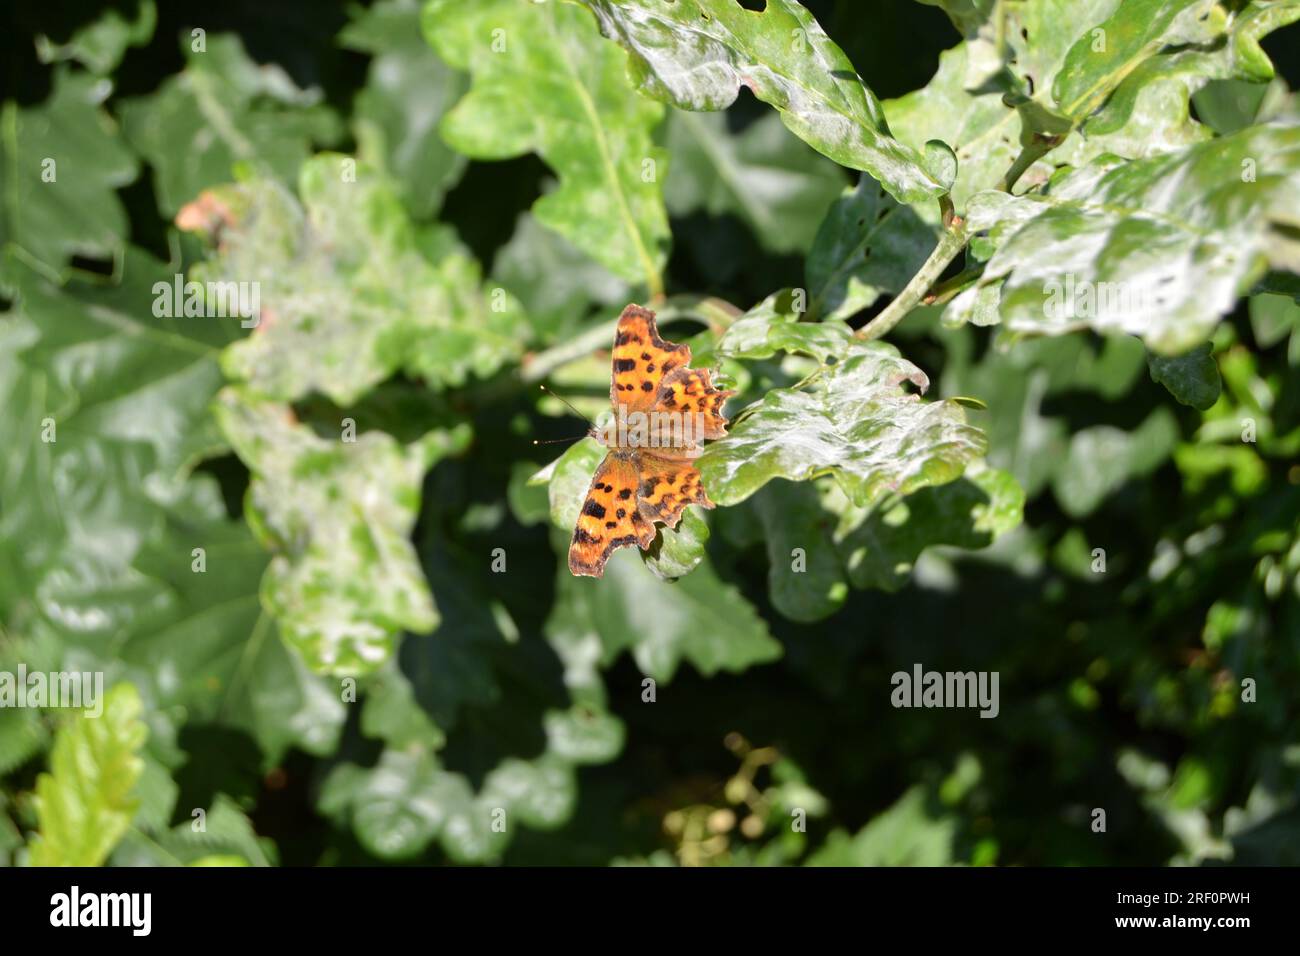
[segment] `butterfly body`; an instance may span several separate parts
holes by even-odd
[[[654,542],[656,522],[675,529],[687,504],[712,507],[693,462],[703,451],[703,440],[725,436],[726,420],[721,414],[722,404],[731,393],[715,389],[706,370],[690,368],[690,347],[666,342],[659,336],[653,312],[631,304],[620,315],[612,357],[611,394],[613,417],[607,426],[589,433],[610,449],[594,475],[577,520],[569,552],[569,570],[576,575],[601,577],[609,555],[617,548],[634,544],[645,550]]]

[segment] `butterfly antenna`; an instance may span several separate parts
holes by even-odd
[[[534,439],[532,442],[533,445],[545,445],[571,442],[579,440],[580,436],[573,436],[575,437],[547,440],[538,440]]]
[[[593,423],[575,407],[568,401],[555,393],[544,385],[539,385],[540,389],[560,401],[567,407],[577,416],[587,422],[589,426],[594,427]]]

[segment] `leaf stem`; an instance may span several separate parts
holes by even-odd
[[[938,243],[927,260],[899,294],[886,308],[855,334],[858,339],[874,340],[886,334],[914,308],[919,305],[948,266],[965,247],[967,240],[963,220],[959,217],[952,217],[949,224],[940,235]]]
[[[956,275],[933,286],[927,294],[922,298],[922,304],[927,305],[945,304],[979,278],[983,272],[983,266],[966,269]]]
[[[1023,146],[1021,151],[997,187],[1004,192],[1010,193],[1022,175],[1037,162],[1061,143],[1064,137],[1035,135],[1029,143]]]

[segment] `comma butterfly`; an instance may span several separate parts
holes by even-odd
[[[635,544],[644,550],[654,541],[656,522],[675,529],[687,504],[712,508],[693,461],[703,453],[703,440],[724,437],[728,421],[721,414],[722,404],[734,392],[717,390],[710,381],[710,371],[690,368],[691,354],[688,345],[668,343],[659,337],[654,312],[633,304],[624,308],[618,323],[612,355],[611,403],[615,418],[603,429],[593,428],[590,433],[609,449],[594,475],[576,523],[569,552],[569,569],[574,575],[601,577],[608,557],[615,549]]]

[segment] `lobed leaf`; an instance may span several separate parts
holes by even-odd
[[[711,499],[723,506],[744,500],[775,477],[801,482],[823,474],[833,474],[852,502],[865,507],[889,492],[906,495],[924,486],[944,483],[959,477],[966,464],[987,451],[985,435],[967,423],[960,405],[950,400],[926,403],[903,387],[907,381],[922,392],[929,386],[927,376],[885,344],[857,342],[807,389],[784,388],[771,391],[735,424],[726,438],[710,444],[698,463]]]
[[[780,352],[804,354],[824,363],[830,358],[841,354],[848,348],[853,336],[849,327],[834,318],[823,322],[804,322],[798,309],[800,290],[783,290],[774,294],[732,322],[715,347],[717,357],[749,360],[769,358]]]
[[[986,193],[972,199],[969,221],[971,230],[990,229],[990,244],[995,250],[980,281],[953,300],[944,318],[951,322],[969,321],[989,285],[1001,286],[997,311],[1009,331],[1057,335],[1082,328],[1139,335],[1154,352],[1174,355],[1200,344],[1268,268],[1295,269],[1300,263],[1284,234],[1300,217],[1300,127],[1256,127],[1191,147],[1183,152],[1125,163],[1114,157],[1100,159],[1055,180],[1045,193],[1011,199],[1000,193]]]
[[[481,289],[477,263],[458,250],[447,251],[437,262],[429,261],[390,181],[371,167],[338,154],[322,154],[303,164],[299,179],[300,202],[273,180],[255,179],[204,194],[185,221],[211,231],[218,243],[214,257],[194,270],[193,277],[215,289],[217,283],[247,283],[260,302],[260,318],[227,320],[255,326],[255,332],[231,345],[221,357],[225,373],[272,398],[290,402],[317,390],[342,406],[351,404],[399,369],[424,378],[435,389],[464,385],[472,376],[487,377],[521,354],[527,327],[515,301],[503,290],[486,295]],[[213,209],[219,221],[212,227],[200,218]]]
[[[112,89],[110,82],[64,68],[55,70],[51,95],[40,105],[20,108],[9,100],[0,110],[0,123],[6,132],[0,144],[0,247],[17,247],[50,269],[59,270],[74,256],[104,259],[121,258],[128,230],[127,215],[115,191],[133,181],[140,170],[138,161],[101,105]],[[6,271],[0,263],[0,280]]]
[[[1157,408],[1138,428],[1130,432],[1108,425],[1098,425],[1080,430],[1071,436],[1065,460],[1054,476],[1053,491],[1062,508],[1072,517],[1082,518],[1093,512],[1107,496],[1113,494],[1130,478],[1141,477],[1153,471],[1168,458],[1177,442],[1179,434],[1177,423],[1167,408]]]
[[[263,582],[262,598],[279,623],[283,637],[317,672],[346,675],[373,672],[391,655],[397,634],[404,628],[425,634],[437,627],[439,618],[408,537],[418,512],[420,488],[424,474],[439,458],[462,449],[468,442],[468,426],[434,431],[406,448],[384,433],[359,434],[354,441],[326,441],[292,420],[289,408],[263,400],[248,392],[229,387],[220,394],[214,410],[220,427],[253,475],[245,510],[259,540],[275,553]]]
[[[110,74],[116,69],[129,47],[145,46],[153,36],[157,20],[157,10],[153,0],[136,0],[131,10],[109,8],[104,10],[97,18],[74,30],[65,43],[60,43],[41,33],[35,37],[37,57],[45,64],[74,60],[95,74],[103,76]]]
[[[30,845],[30,863],[35,866],[100,866],[129,828],[138,804],[132,793],[144,767],[139,755],[149,733],[141,718],[142,706],[138,692],[129,684],[118,684],[104,693],[102,716],[78,715],[56,734],[50,758],[50,771],[37,778],[34,805],[39,827]]]
[[[357,8],[337,38],[340,45],[372,55],[365,85],[357,94],[353,120],[361,155],[390,176],[413,217],[424,220],[437,212],[445,192],[457,183],[466,166],[466,159],[447,145],[438,134],[439,120],[465,92],[464,76],[442,62],[423,39],[420,32],[421,7],[418,0],[387,0],[367,9]]]
[[[845,55],[805,8],[792,0],[771,0],[762,12],[745,9],[734,0],[582,0],[595,14],[603,34],[628,49],[630,74],[647,95],[690,111],[722,111],[734,102],[742,85],[778,110],[786,126],[815,149],[841,165],[867,172],[900,202],[920,201],[941,195],[947,190],[927,169],[920,154],[891,137],[881,105]]]
[[[312,144],[329,145],[340,136],[339,119],[322,103],[320,90],[300,90],[279,66],[258,64],[247,55],[237,34],[219,34],[206,38],[204,49],[195,51],[188,33],[180,39],[186,68],[166,80],[157,93],[125,101],[119,108],[126,139],[153,167],[156,196],[164,214],[171,215],[203,190],[230,181],[238,164],[287,184],[311,153]]]
[[[443,138],[456,150],[476,160],[506,159],[535,151],[559,176],[559,186],[534,203],[533,216],[623,279],[645,283],[653,293],[661,290],[661,273],[670,239],[661,186],[666,154],[652,143],[651,132],[662,120],[663,108],[635,95],[617,51],[595,42],[594,26],[585,12],[564,3],[533,4],[506,0],[433,0],[424,8],[424,33],[445,62],[472,75],[471,91],[440,121]]]
[[[842,516],[834,538],[844,554],[847,573],[854,587],[895,591],[902,587],[918,557],[928,546],[947,545],[971,550],[983,548],[1021,524],[1026,494],[1012,474],[995,468],[970,468],[962,478],[944,485],[920,490],[893,507],[866,512],[849,508]]]

